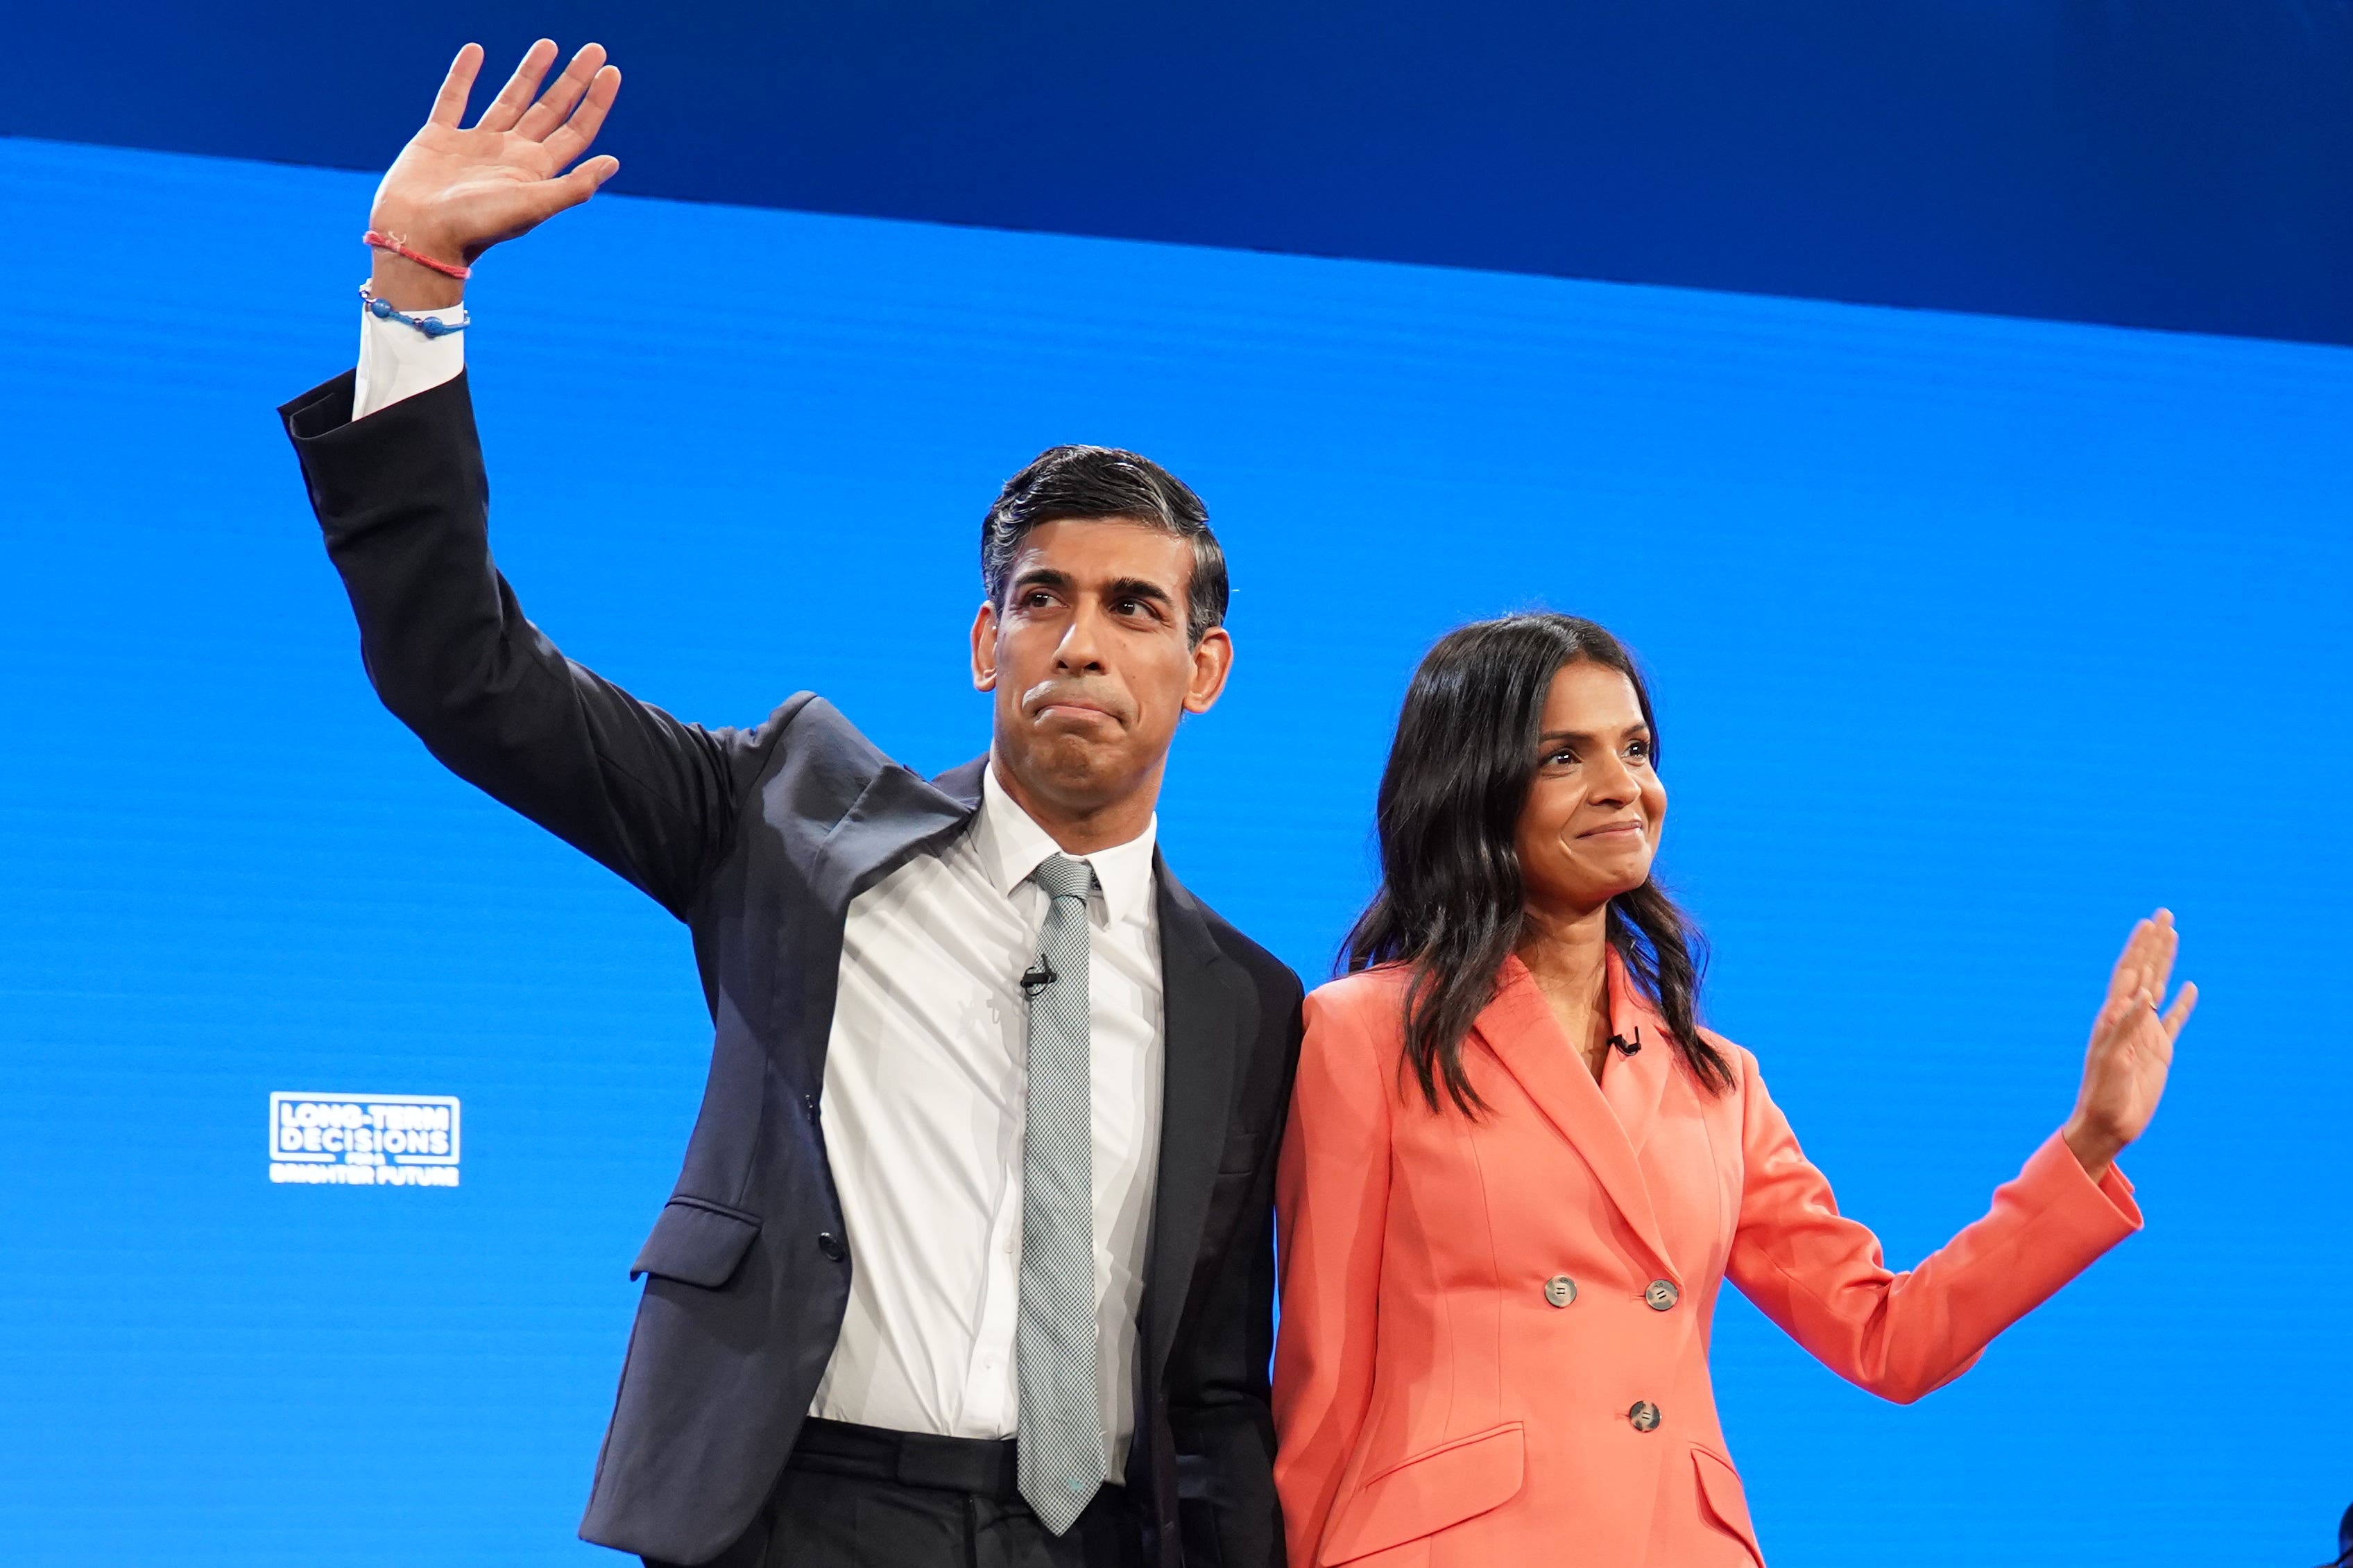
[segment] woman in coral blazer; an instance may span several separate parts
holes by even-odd
[[[1694,934],[1649,875],[1664,808],[1650,700],[1630,657],[1602,627],[1562,616],[1523,616],[1462,628],[1436,646],[1411,684],[1379,796],[1383,888],[1350,938],[1350,975],[1313,994],[1278,1189],[1282,1310],[1274,1372],[1277,1474],[1293,1568],[1500,1568],[1531,1563],[1691,1568],[1763,1563],[1715,1407],[1707,1360],[1710,1320],[1726,1278],[1819,1359],[1856,1384],[1898,1402],[1915,1399],[1964,1372],[1989,1341],[2140,1224],[2129,1184],[2111,1162],[2153,1113],[2194,987],[2159,1014],[2176,942],[2166,912],[2136,927],[2094,1025],[2076,1110],[1977,1221],[1912,1272],[1890,1272],[1869,1230],[1844,1217],[1767,1090],[1754,1056],[1695,1025]]]

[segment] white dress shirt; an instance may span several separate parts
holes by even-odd
[[[1014,1436],[1018,1417],[1017,1346],[1028,1012],[1018,976],[1035,962],[1048,900],[1029,875],[1059,847],[997,784],[990,772],[973,827],[942,851],[904,864],[849,906],[820,1115],[853,1264],[850,1303],[811,1414],[894,1429],[976,1438]],[[1162,1094],[1163,995],[1153,859],[1156,824],[1131,842],[1089,856],[1100,887],[1089,902],[1092,1152],[1100,1391],[1113,1478],[1121,1472],[1134,1424],[1132,1380],[1148,1224],[1156,1176]]]
[[[1048,900],[1029,875],[1060,847],[998,785],[990,771],[972,828],[937,854],[915,858],[854,900],[848,913],[819,1114],[852,1257],[851,1293],[839,1337],[810,1409],[814,1415],[904,1431],[993,1439],[1015,1436],[1018,1418],[1018,1335],[1028,1011],[1018,977],[1035,960]],[[1089,856],[1100,886],[1091,900],[1090,983],[1092,1149],[1100,1394],[1113,1478],[1122,1474],[1134,1422],[1133,1377],[1148,1225],[1157,1173],[1164,1041],[1163,985],[1154,870],[1156,819],[1134,841]],[[464,367],[462,334],[428,339],[409,326],[364,314],[353,419],[453,379]],[[424,313],[455,321],[457,309]]]

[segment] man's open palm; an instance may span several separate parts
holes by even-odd
[[[543,38],[527,51],[512,79],[470,129],[460,128],[461,116],[483,58],[481,47],[470,43],[458,52],[427,122],[407,144],[380,184],[370,218],[374,228],[440,260],[469,264],[487,247],[523,234],[555,213],[586,201],[618,167],[617,160],[605,154],[564,173],[586,150],[617,94],[621,78],[599,44],[585,46],[544,94],[534,97],[557,52],[555,43]]]

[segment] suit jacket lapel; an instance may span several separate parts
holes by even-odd
[[[825,837],[817,885],[835,922],[836,947],[826,962],[839,963],[839,925],[855,898],[914,855],[941,847],[967,827],[978,808],[983,757],[929,781],[896,763],[884,761],[850,809]]]
[[[1637,1157],[1634,1142],[1550,1010],[1525,964],[1515,956],[1509,958],[1499,978],[1497,994],[1475,1022],[1474,1029],[1546,1117],[1592,1170],[1600,1186],[1660,1267],[1670,1260]],[[1639,1056],[1611,1063],[1609,1070],[1642,1058]]]
[[[1629,1143],[1638,1155],[1645,1147],[1668,1079],[1673,1075],[1675,1061],[1672,1041],[1656,1013],[1632,984],[1615,950],[1608,954],[1608,973],[1613,1033],[1641,1047],[1632,1055],[1615,1055],[1606,1067],[1601,1081],[1603,1096],[1622,1128]]]
[[[1240,1041],[1256,1030],[1256,994],[1240,970],[1218,949],[1196,902],[1155,856],[1156,902],[1163,966],[1164,1023],[1164,1082],[1159,1157],[1145,1289],[1148,1331],[1145,1386],[1156,1389],[1186,1304],[1226,1135],[1237,1053]]]

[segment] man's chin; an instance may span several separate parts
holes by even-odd
[[[1008,766],[1023,784],[1041,795],[1071,805],[1106,803],[1123,794],[1140,774],[1126,749],[1103,735],[1059,728],[1036,735],[1019,758],[1008,757]]]

